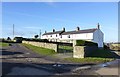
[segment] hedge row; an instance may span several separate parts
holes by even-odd
[[[76,46],[98,46],[98,44],[93,42],[82,40],[76,40]]]
[[[74,44],[70,43],[57,42],[50,41],[46,39],[40,39],[28,38],[23,38],[22,40],[26,41],[30,41],[41,42],[52,43],[60,45],[71,46]]]
[[[41,42],[48,42],[48,40],[46,39],[40,39],[28,38],[23,38],[22,40],[28,41],[32,41]]]
[[[16,43],[14,41],[10,40],[0,39],[0,42],[9,43]]]

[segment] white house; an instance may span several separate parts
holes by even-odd
[[[57,42],[61,37],[62,33],[66,32],[65,31],[65,28],[62,29],[64,30],[59,31],[55,31],[55,29],[53,29],[53,32],[47,32],[49,33],[45,32],[42,36],[42,39],[48,39],[50,41],[56,41]]]
[[[80,30],[80,29],[78,26],[76,30],[72,31],[68,31],[66,32],[64,27],[62,31],[55,31],[53,28],[53,32],[44,33],[42,36],[43,39],[48,39],[50,41],[67,42],[73,42],[73,40],[85,40],[94,42],[98,43],[98,47],[103,47],[103,43],[104,39],[103,41],[104,36],[103,32],[100,30],[100,26],[98,23],[97,28],[90,29]]]

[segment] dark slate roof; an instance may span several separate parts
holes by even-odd
[[[70,34],[74,34],[87,33],[92,33],[98,29],[96,28],[92,29],[88,29],[76,31],[68,31],[66,32],[62,31],[58,31],[45,33],[42,35],[46,35],[57,34],[67,35]]]
[[[42,35],[46,35],[55,34],[60,34],[64,31],[54,31],[56,32],[51,32],[45,33]]]
[[[98,29],[95,28],[93,29],[88,29],[76,31],[70,31],[62,33],[62,35],[74,34],[87,33],[92,33]]]

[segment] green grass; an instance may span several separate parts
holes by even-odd
[[[0,47],[6,47],[10,45],[8,43],[0,42]]]
[[[22,45],[28,48],[29,49],[30,49],[35,52],[39,54],[53,56],[51,55],[56,54],[56,52],[54,50],[41,47],[34,46],[29,44],[25,44],[23,43]]]
[[[114,58],[105,58],[106,56],[110,56],[111,54],[112,53],[108,52],[108,50],[101,50],[103,49],[99,50],[91,53],[93,54],[90,56],[94,56],[93,57],[79,58],[65,58],[62,60],[71,62],[76,63],[92,63],[96,64],[97,63],[101,63],[108,62],[114,60]],[[51,56],[53,56],[53,58],[55,54],[58,54],[53,50],[49,49],[35,46],[28,44],[21,44],[24,45],[26,47],[39,54]],[[66,49],[72,49],[70,47],[66,47]]]
[[[59,48],[61,49],[72,50],[73,50],[73,47],[71,46],[64,46],[60,45]]]
[[[71,62],[87,63],[102,63],[111,61],[115,59],[116,58],[114,54],[111,52],[110,51],[110,50],[99,49],[95,51],[93,51],[89,54],[90,55],[84,58],[67,58],[63,59]]]
[[[108,62],[114,60],[113,58],[98,58],[88,57],[86,58],[65,58],[63,59],[71,62],[86,63],[101,63]]]

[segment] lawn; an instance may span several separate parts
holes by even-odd
[[[61,53],[65,53],[63,52],[69,53],[73,53],[73,48],[74,47],[70,46],[59,45],[58,48],[59,49],[58,52]]]
[[[0,47],[5,47],[10,45],[8,43],[0,42]]]
[[[65,58],[63,59],[71,62],[86,63],[96,63],[94,64],[98,63],[102,63],[107,62],[114,60],[113,58],[95,58],[91,57],[88,57],[84,58]]]
[[[28,48],[29,49],[30,49],[35,52],[39,54],[53,56],[51,55],[56,54],[56,52],[54,50],[41,47],[34,46],[29,44],[25,44],[23,43],[22,45]]]
[[[73,47],[71,46],[66,46],[60,45],[59,48],[61,49],[72,50],[73,50]]]

